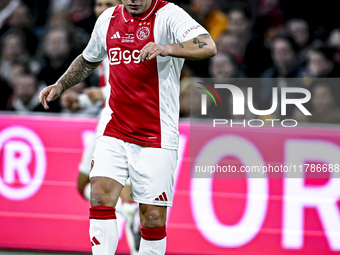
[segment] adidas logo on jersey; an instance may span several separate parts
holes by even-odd
[[[118,31],[110,38],[112,39],[116,39],[121,38],[121,37]]]
[[[157,201],[168,201],[167,197],[164,191],[163,193],[156,198],[154,199]]]

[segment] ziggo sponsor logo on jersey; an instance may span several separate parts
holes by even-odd
[[[111,48],[109,51],[109,61],[110,65],[117,65],[123,62],[124,64],[128,64],[132,62],[132,61],[137,64],[141,61],[139,57],[140,53],[140,51],[139,50],[135,50],[131,52],[130,50],[126,50],[122,51],[121,48],[117,47],[115,48]]]

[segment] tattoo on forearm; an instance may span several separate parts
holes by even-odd
[[[71,64],[67,70],[58,81],[59,82],[60,82],[62,86],[64,91],[84,80],[97,68],[100,63],[101,62],[88,62],[88,61],[84,59],[82,55],[79,55]]]
[[[209,45],[207,43],[199,40],[200,39],[195,38],[194,39],[193,43],[196,44],[198,44],[199,48],[203,48],[204,46]]]
[[[178,43],[178,45],[182,48],[184,48],[184,45],[182,43]]]
[[[203,35],[198,35],[201,37],[206,39],[211,38],[210,34],[201,34]]]

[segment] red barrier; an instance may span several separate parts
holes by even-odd
[[[176,177],[174,207],[168,211],[168,254],[340,254],[340,178],[319,178],[309,179],[287,178],[250,178],[246,179],[224,178],[190,178],[190,131],[188,123],[181,123],[180,128],[181,135],[179,155],[180,160]],[[90,241],[88,235],[88,202],[84,201],[76,190],[76,180],[81,154],[88,140],[93,134],[97,120],[72,118],[0,115],[0,248],[65,251],[78,252],[90,252]],[[251,155],[265,166],[273,165],[288,165],[292,162],[327,165],[340,163],[340,131],[333,129],[295,128],[269,128],[249,129],[241,128],[217,129],[213,132],[203,125],[201,135],[191,152],[197,162],[196,154],[209,152],[209,145],[216,141],[231,143],[238,146],[227,146],[214,163],[222,165],[222,160],[232,160],[246,165],[247,157]],[[118,252],[129,254],[124,231],[121,230]],[[329,176],[336,176],[336,168]],[[282,177],[287,177],[290,173],[282,173]],[[120,228],[125,223],[120,219]]]

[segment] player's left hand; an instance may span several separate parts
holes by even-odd
[[[153,59],[159,55],[164,57],[168,55],[168,45],[163,45],[157,44],[153,42],[150,42],[144,46],[140,53],[140,58],[142,62],[147,61],[149,61]]]

